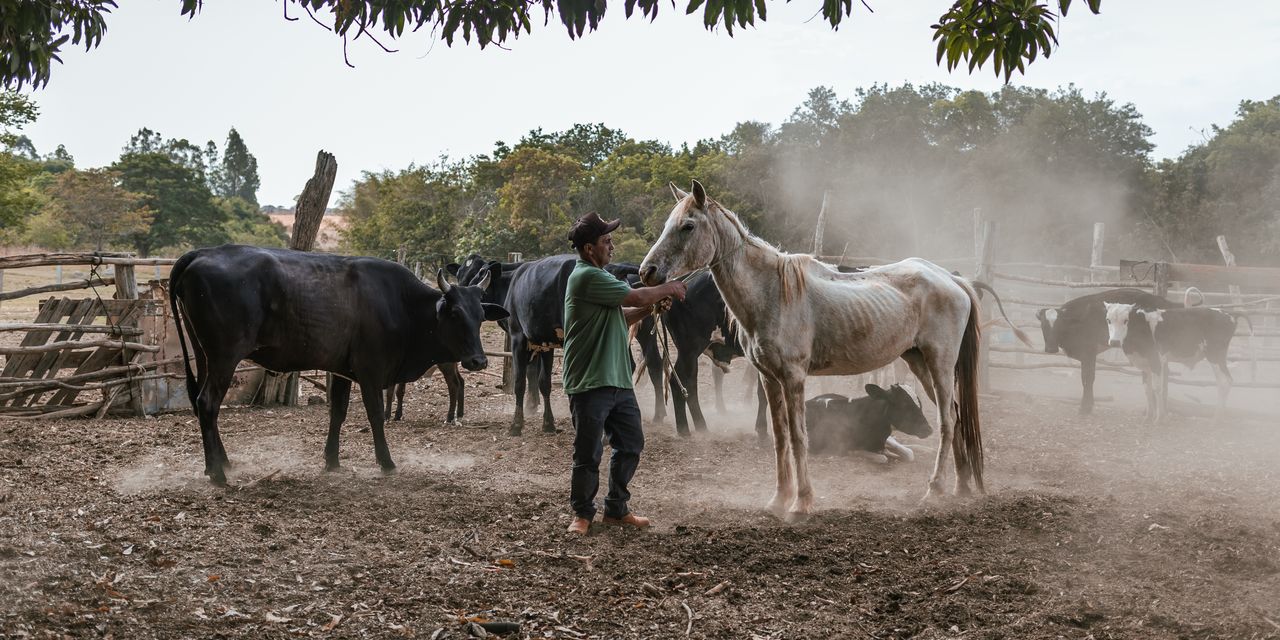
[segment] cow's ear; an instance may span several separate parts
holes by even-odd
[[[875,384],[869,383],[865,385],[864,389],[869,397],[882,398],[888,395],[884,389]]]
[[[676,186],[674,182],[669,182],[669,186],[676,201],[678,203],[684,200],[688,195],[688,194]]]
[[[704,209],[706,204],[707,197],[704,189],[700,182],[693,180],[692,183],[692,194],[693,194],[696,206],[700,209]]]
[[[456,277],[460,269],[460,265],[456,263],[448,263],[445,268],[448,273]]]
[[[484,311],[484,316],[485,320],[496,321],[509,317],[509,313],[505,308],[500,305],[489,303],[483,303],[482,307]]]

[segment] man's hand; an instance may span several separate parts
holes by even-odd
[[[670,310],[672,306],[673,302],[672,298],[669,297],[661,299],[656,306],[656,311],[659,313],[664,313]]]
[[[682,301],[684,300],[687,292],[687,286],[684,281],[672,280],[659,286],[662,288],[666,288],[668,292],[667,295]]]

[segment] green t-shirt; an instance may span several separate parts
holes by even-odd
[[[627,326],[621,307],[623,300],[630,291],[630,287],[606,271],[579,259],[567,282],[564,317],[565,329],[563,352],[563,384],[566,394],[574,394],[602,387],[632,388]]]

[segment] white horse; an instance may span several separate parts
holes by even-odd
[[[702,185],[694,180],[691,194],[670,185],[677,202],[660,236],[640,266],[640,275],[651,286],[708,266],[734,320],[742,329],[740,336],[747,357],[761,373],[772,419],[777,484],[769,509],[792,521],[805,519],[813,510],[814,495],[807,471],[807,438],[804,412],[806,375],[852,375],[871,371],[903,358],[937,407],[941,442],[925,496],[945,493],[942,482],[943,466],[950,449],[955,456],[957,494],[968,494],[970,480],[983,492],[983,458],[976,385],[980,306],[973,284],[930,262],[917,258],[845,275],[809,255],[784,253],[749,232],[737,215],[707,197]]]

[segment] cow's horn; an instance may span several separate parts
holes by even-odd
[[[440,291],[447,294],[450,291],[451,287],[444,275],[444,270],[440,269],[437,273],[437,284]]]
[[[474,285],[483,290],[487,290],[491,281],[492,273],[490,270],[485,270],[483,275],[479,282]]]

